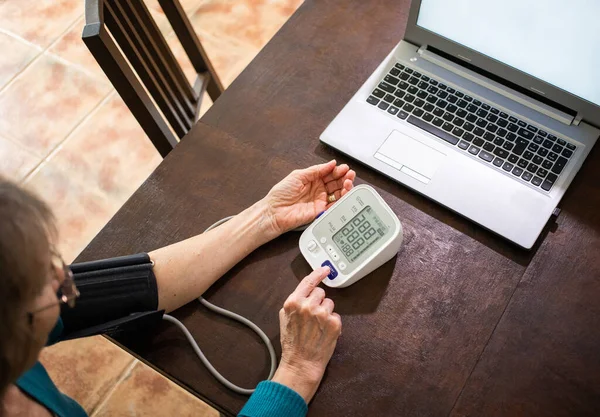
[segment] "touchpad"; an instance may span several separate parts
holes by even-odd
[[[401,133],[394,130],[382,145],[374,156],[378,159],[388,164],[422,182],[427,183],[432,179],[435,173],[444,160],[445,154],[411,137],[405,133]]]

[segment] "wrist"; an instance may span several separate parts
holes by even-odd
[[[278,229],[272,209],[268,201],[264,198],[255,203],[252,207],[257,210],[259,219],[258,228],[259,232],[262,236],[265,243],[276,238],[282,234]]]
[[[324,372],[310,370],[309,368],[295,366],[282,362],[281,362],[275,374],[272,379],[272,381],[284,385],[298,393],[308,405],[314,395],[321,381]]]

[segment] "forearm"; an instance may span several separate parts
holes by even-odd
[[[257,248],[277,236],[267,212],[264,201],[261,200],[232,219],[216,228],[208,232],[157,250],[150,253],[150,257],[154,262],[154,272],[157,282],[159,301],[159,309],[163,309],[169,312],[176,309],[200,296],[218,279],[236,264]]]

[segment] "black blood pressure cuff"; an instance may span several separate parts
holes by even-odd
[[[117,338],[125,334],[130,334],[138,330],[153,326],[161,320],[164,311],[158,311],[158,293],[156,279],[152,269],[154,265],[147,253],[133,255],[70,265],[80,295],[74,308],[62,306],[61,313],[64,329],[61,339],[66,340],[98,334],[105,334]]]

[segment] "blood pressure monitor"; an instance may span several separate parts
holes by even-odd
[[[301,252],[313,269],[323,266],[328,266],[331,272],[323,282],[329,287],[346,287],[357,281],[395,256],[400,248],[403,238],[402,226],[398,218],[377,192],[369,185],[358,185],[351,190],[310,225],[301,235],[299,244]]]

